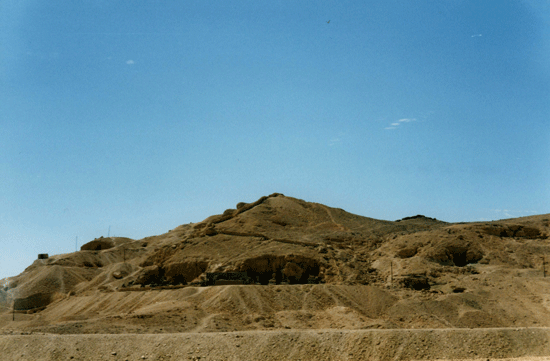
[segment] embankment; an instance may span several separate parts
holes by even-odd
[[[3,360],[199,360],[370,360],[454,360],[461,359],[478,360],[516,358],[524,360],[541,360],[550,355],[550,328],[502,328],[498,329],[447,329],[415,330],[316,330],[262,331],[215,333],[147,334],[126,334],[56,335],[51,334],[13,335],[0,336],[0,352]]]

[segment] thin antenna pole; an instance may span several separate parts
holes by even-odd
[[[75,243],[75,252],[78,252],[78,236],[76,236]]]
[[[110,230],[111,226],[109,225],[108,233],[108,237],[110,237]]]

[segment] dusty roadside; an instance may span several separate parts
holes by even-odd
[[[0,336],[0,350],[3,360],[206,360],[405,360],[530,360],[550,360],[550,328],[501,328],[497,329],[367,330],[305,330],[204,333],[156,334],[121,334],[65,335],[43,334]]]

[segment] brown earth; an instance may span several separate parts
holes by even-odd
[[[0,290],[0,321],[1,345],[30,337],[20,335],[43,333],[48,341],[57,335],[92,334],[109,334],[108,341],[117,333],[126,340],[139,340],[138,334],[165,334],[171,337],[213,338],[222,345],[230,335],[242,335],[253,344],[269,339],[280,343],[291,335],[304,339],[303,344],[319,348],[323,337],[337,339],[342,333],[358,340],[374,337],[373,330],[391,332],[397,346],[407,343],[394,335],[415,334],[411,329],[461,333],[492,329],[521,328],[546,335],[550,326],[549,278],[544,277],[543,258],[550,252],[550,214],[489,222],[449,223],[422,216],[409,217],[398,221],[385,221],[353,215],[342,210],[273,193],[252,203],[239,203],[236,207],[198,223],[182,225],[162,235],[136,240],[125,238],[100,238],[83,245],[81,251],[37,260],[20,275],[3,280]],[[269,354],[266,348],[265,355],[250,353],[243,359],[324,359],[309,352],[299,356],[278,353]],[[481,357],[547,356],[547,347],[531,354],[532,347],[519,347],[520,353],[484,353],[473,349]],[[392,359],[435,358],[436,354],[417,355],[406,352],[387,358],[383,351],[366,359]],[[448,353],[442,358],[467,358],[474,355]],[[354,348],[354,357],[332,356],[325,359],[359,359]],[[235,359],[232,351],[224,359]]]
[[[211,333],[148,334],[143,335],[131,334],[107,335],[103,334],[69,335],[42,334],[10,336],[0,336],[0,348],[3,360],[94,360],[209,360],[318,360],[322,361],[389,360],[508,360],[524,361],[533,360],[541,361],[548,360],[550,335],[550,329],[477,329],[371,330],[302,330]]]

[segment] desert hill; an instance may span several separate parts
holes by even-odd
[[[543,256],[550,254],[550,215],[474,223],[449,223],[419,215],[395,221],[378,220],[351,214],[338,209],[273,193],[252,203],[243,203],[198,223],[182,225],[164,234],[137,240],[126,238],[98,238],[82,246],[81,251],[37,260],[20,275],[6,279],[0,293],[0,328],[4,334],[35,332],[62,333],[156,333],[326,329],[464,328],[550,326],[549,280],[543,274]],[[16,313],[13,322],[12,306]]]

